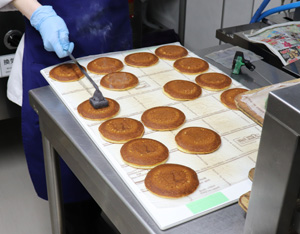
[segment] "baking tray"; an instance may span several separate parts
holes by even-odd
[[[207,91],[203,89],[201,97],[192,101],[175,101],[163,94],[162,87],[166,83],[177,78],[194,82],[196,75],[183,75],[174,69],[172,61],[160,60],[156,65],[146,68],[136,68],[125,65],[124,60],[126,55],[136,52],[154,52],[158,46],[151,47],[79,58],[79,63],[86,67],[89,62],[96,58],[107,56],[119,59],[124,63],[123,71],[135,74],[139,79],[139,85],[132,89],[125,91],[111,91],[100,87],[104,96],[114,99],[119,103],[121,108],[119,114],[115,117],[128,117],[140,120],[143,112],[148,109],[157,106],[171,106],[179,109],[185,113],[186,121],[180,128],[172,131],[158,132],[145,128],[144,138],[150,138],[160,141],[168,147],[170,154],[167,163],[175,163],[187,166],[195,170],[200,182],[198,189],[192,194],[186,197],[177,199],[168,199],[155,196],[145,188],[144,179],[149,170],[136,169],[126,165],[122,160],[120,154],[121,144],[113,144],[103,140],[98,131],[98,127],[102,122],[83,119],[77,112],[77,106],[82,102],[90,98],[94,91],[93,87],[86,78],[70,83],[62,83],[49,78],[49,72],[54,66],[41,70],[42,74],[56,93],[96,145],[157,224],[160,229],[164,230],[236,202],[241,195],[250,190],[252,184],[248,178],[248,171],[255,166],[259,141],[262,128],[238,110],[230,110],[220,102],[220,92]],[[216,151],[210,154],[202,155],[184,153],[178,150],[174,139],[176,134],[182,129],[190,126],[197,126],[209,128],[220,134],[222,141],[221,147]],[[89,73],[98,85],[102,76]],[[233,80],[230,88],[240,87],[245,88],[240,83]],[[209,72],[222,72],[210,64]],[[198,57],[194,52],[189,51],[188,57]]]
[[[235,99],[236,104],[237,106],[241,111],[252,119],[261,126],[263,125],[264,118],[266,110],[268,96],[271,91],[274,91],[283,88],[295,85],[300,83],[300,80],[296,79],[294,80],[288,81],[264,87],[257,89],[251,90],[244,93],[238,95]]]

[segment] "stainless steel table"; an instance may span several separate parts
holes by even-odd
[[[58,153],[86,188],[108,217],[121,233],[178,233],[183,234],[194,233],[205,234],[218,233],[229,234],[242,233],[245,220],[243,210],[236,204],[230,206],[196,219],[169,229],[164,231],[160,230],[159,228],[112,167],[65,106],[50,87],[46,86],[29,92],[31,106],[38,112],[40,123],[40,127],[43,138],[47,183],[49,194],[49,200],[53,233],[58,234],[63,233],[64,226],[62,217],[60,179],[58,171]]]

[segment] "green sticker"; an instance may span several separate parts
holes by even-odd
[[[223,193],[219,192],[214,194],[213,194],[206,197],[192,202],[186,205],[191,211],[192,213],[196,214],[202,212],[211,208],[219,205],[229,200]]]

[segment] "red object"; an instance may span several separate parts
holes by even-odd
[[[285,41],[283,44],[285,47],[292,47],[292,44],[288,42]]]

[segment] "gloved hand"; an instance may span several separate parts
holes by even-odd
[[[74,43],[69,42],[69,32],[67,27],[63,19],[57,15],[51,6],[42,6],[35,10],[30,19],[30,22],[33,27],[39,31],[42,37],[43,41],[44,48],[48,51],[54,51],[60,59],[67,56],[69,52],[71,54],[74,48]]]

